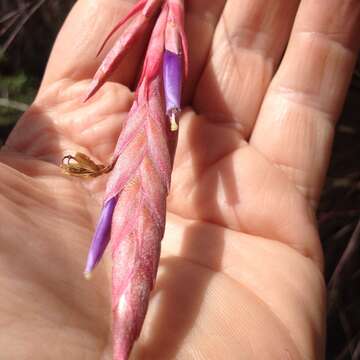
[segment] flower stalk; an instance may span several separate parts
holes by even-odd
[[[148,46],[134,101],[119,137],[110,166],[97,165],[84,154],[64,157],[62,167],[68,175],[93,177],[110,172],[105,193],[103,206],[90,249],[84,275],[89,276],[99,262],[110,241],[113,263],[112,284],[113,336],[113,360],[124,360],[128,358],[134,343],[139,336],[149,303],[150,293],[154,286],[160,255],[160,244],[165,230],[166,200],[169,191],[172,167],[174,137],[171,133],[178,129],[176,117],[181,110],[181,98],[183,79],[188,67],[187,43],[184,28],[184,5],[182,0],[140,0],[125,19],[119,22],[106,39],[100,51],[115,32],[129,20],[133,20],[120,36],[95,75],[85,99],[89,98],[99,89],[119,63],[126,52],[143,32],[150,18],[153,17],[162,3],[162,7],[155,24]]]

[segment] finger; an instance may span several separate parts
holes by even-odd
[[[127,1],[123,0],[79,0],[74,6],[67,18],[58,36],[53,48],[44,77],[40,92],[50,84],[60,79],[67,78],[74,80],[80,80],[92,78],[105,56],[107,52],[113,45],[121,31],[114,35],[102,52],[100,56],[96,57],[98,51],[106,36],[120,19],[127,14],[136,1],[134,0]],[[136,43],[131,51],[125,58],[110,79],[126,85],[131,85],[136,77],[137,71],[146,42],[147,36],[144,36]]]
[[[186,2],[186,15],[185,22],[189,46],[189,56],[190,60],[189,67],[189,75],[185,82],[184,97],[184,103],[189,104],[193,96],[196,85],[206,64],[207,59],[213,38],[214,32],[224,7],[226,0],[192,0]]]
[[[277,0],[273,1],[263,0],[228,0],[216,30],[208,63],[197,89],[194,104],[196,111],[209,117],[213,120],[237,126],[245,139],[249,136],[258,113],[264,94],[283,53],[291,31],[299,0]]]
[[[318,200],[328,164],[334,131],[334,126],[341,110],[356,60],[356,56],[360,43],[358,35],[360,31],[360,2],[356,0],[330,0],[326,1],[303,0],[301,4],[289,45],[282,63],[268,91],[253,133],[251,139],[251,143],[284,171],[311,202],[315,204]]]

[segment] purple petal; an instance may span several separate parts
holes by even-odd
[[[98,223],[96,229],[89,252],[86,266],[85,271],[85,275],[89,276],[97,264],[100,260],[103,254],[110,239],[110,233],[114,209],[117,202],[117,197],[113,197],[105,203],[101,212],[100,218]]]
[[[168,116],[173,112],[179,111],[181,106],[181,94],[182,90],[183,70],[183,61],[182,56],[167,50],[166,49],[164,53],[163,72],[164,88],[166,104],[166,112]]]

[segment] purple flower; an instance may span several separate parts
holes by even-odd
[[[163,58],[163,81],[166,109],[166,115],[170,118],[171,128],[172,131],[176,131],[178,128],[176,120],[176,114],[181,111],[181,98],[184,67],[185,69],[185,74],[188,75],[188,48],[184,26],[184,0],[166,0],[169,8],[165,33],[165,50]]]
[[[171,128],[173,131],[177,129],[175,114],[180,111],[181,107],[182,79],[183,81],[183,60],[181,54],[177,54],[169,50],[165,50],[164,54],[163,69],[163,74],[164,90],[166,106],[166,114],[170,117],[171,121]]]
[[[110,239],[110,233],[114,209],[117,202],[117,197],[113,197],[105,203],[102,209],[99,221],[97,225],[96,229],[88,255],[86,267],[84,273],[85,277],[89,278],[93,270],[97,264],[100,260]]]

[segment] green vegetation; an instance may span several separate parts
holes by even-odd
[[[37,80],[30,75],[25,74],[22,70],[17,73],[9,76],[4,76],[0,78],[0,127],[7,126],[14,124],[21,115],[21,114],[32,101],[36,93],[37,84]]]
[[[34,98],[42,76],[52,44],[66,15],[76,0],[34,0],[30,1],[20,0],[0,0],[0,144],[4,142],[14,124]]]

